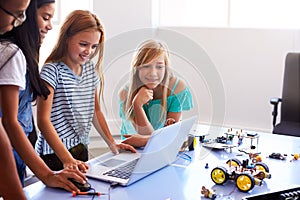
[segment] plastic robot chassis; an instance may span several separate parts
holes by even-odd
[[[247,192],[251,190],[256,185],[262,185],[262,180],[266,178],[271,178],[271,174],[269,173],[269,169],[267,165],[265,163],[261,162],[251,163],[249,165],[249,159],[243,160],[243,162],[237,159],[234,158],[227,161],[225,166],[219,166],[212,169],[211,174],[211,178],[215,184],[220,185],[224,184],[227,180],[231,180],[235,181],[236,185],[239,190],[243,192]]]

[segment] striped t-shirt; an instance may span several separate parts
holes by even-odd
[[[75,75],[69,67],[60,61],[59,63],[48,63],[43,66],[40,74],[42,79],[52,86],[54,89],[54,94],[51,115],[51,121],[56,131],[66,148],[69,149],[80,143],[88,145],[89,141],[89,133],[94,113],[94,99],[95,89],[99,83],[99,78],[96,73],[94,64],[91,62],[82,65],[82,75],[80,76]],[[40,132],[36,145],[36,150],[39,155],[43,155],[55,153],[46,141],[42,134]]]

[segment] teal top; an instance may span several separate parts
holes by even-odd
[[[166,112],[181,112],[184,110],[189,110],[194,107],[193,106],[193,101],[191,93],[188,87],[187,87],[183,90],[177,94],[174,94],[174,91],[178,83],[178,78],[170,94],[171,95],[167,97],[167,107]],[[166,119],[166,117],[163,118],[165,119],[160,119],[162,110],[161,107],[161,99],[157,99],[149,101],[148,105],[143,105],[143,108],[146,114],[149,121],[155,130],[163,127],[165,123]],[[120,101],[119,103],[120,107],[120,112],[119,114],[122,120],[121,131],[121,135],[128,134],[136,134],[136,131],[134,127],[129,119],[126,119],[123,109],[124,102]]]

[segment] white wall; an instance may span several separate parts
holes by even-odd
[[[143,1],[136,0],[120,1],[114,0],[110,1],[94,0],[94,10],[102,20],[105,25],[107,36],[106,53],[104,69],[105,73],[105,100],[107,108],[107,118],[112,122],[110,126],[113,131],[118,131],[119,125],[118,117],[117,90],[127,81],[130,63],[133,49],[143,40],[149,37],[155,37],[167,40],[171,51],[177,48],[178,44],[169,44],[170,40],[174,42],[177,35],[190,39],[191,47],[195,44],[199,46],[199,58],[210,59],[203,62],[214,68],[220,74],[210,77],[204,77],[206,73],[202,73],[205,69],[195,63],[188,63],[187,54],[197,54],[192,47],[188,53],[189,44],[178,43],[188,50],[181,56],[176,50],[172,56],[172,65],[176,73],[182,74],[192,90],[195,102],[195,110],[189,114],[199,113],[199,120],[204,123],[214,123],[214,113],[224,114],[224,122],[226,126],[244,129],[252,129],[262,131],[272,131],[272,120],[271,116],[272,108],[269,102],[269,98],[281,95],[284,60],[287,52],[299,50],[299,30],[267,30],[245,29],[207,28],[165,28],[161,27],[157,30],[148,29],[151,25],[151,0]],[[220,91],[220,95],[214,95],[213,79],[219,75],[225,91]],[[218,100],[223,98],[222,92],[224,92],[224,104]],[[162,33],[166,31],[173,40]],[[220,115],[216,122],[222,122]],[[208,57],[203,54],[202,47]]]
[[[272,108],[269,102],[270,97],[280,96],[281,94],[284,60],[287,52],[299,50],[299,30],[266,30],[244,29],[217,29],[195,28],[175,28],[174,30],[178,31],[190,37],[206,49],[207,53],[214,63],[222,78],[225,90],[226,101],[225,105],[225,125],[235,127],[271,131],[271,116]]]
[[[277,97],[281,95],[284,61],[286,53],[292,51],[300,51],[300,35],[299,30],[268,30],[246,29],[206,28],[159,27],[158,29],[151,29],[152,0],[129,0],[125,1],[113,0],[109,1],[99,0],[93,0],[94,12],[98,15],[105,27],[106,38],[104,62],[105,88],[105,99],[106,109],[105,113],[111,129],[114,134],[119,132],[120,124],[118,112],[118,91],[128,79],[129,75],[132,52],[141,41],[151,37],[159,38],[167,42],[171,52],[172,67],[176,73],[184,79],[190,87],[194,98],[195,108],[190,112],[184,113],[184,117],[195,114],[199,114],[200,123],[215,124],[223,124],[228,127],[244,129],[252,129],[260,131],[272,131],[272,119],[271,114],[272,108],[269,102],[270,97]],[[57,37],[58,26],[55,26],[46,39],[41,50],[41,62],[49,54]]]

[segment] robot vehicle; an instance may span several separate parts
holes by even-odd
[[[224,184],[227,180],[231,180],[235,181],[236,185],[239,190],[243,192],[247,192],[251,190],[256,185],[262,185],[262,180],[266,178],[270,179],[271,177],[268,166],[264,163],[262,162],[258,162],[249,164],[249,159],[243,160],[243,162],[237,159],[234,158],[227,161],[225,166],[219,166],[212,169],[211,174],[211,178],[215,184],[220,185]]]

